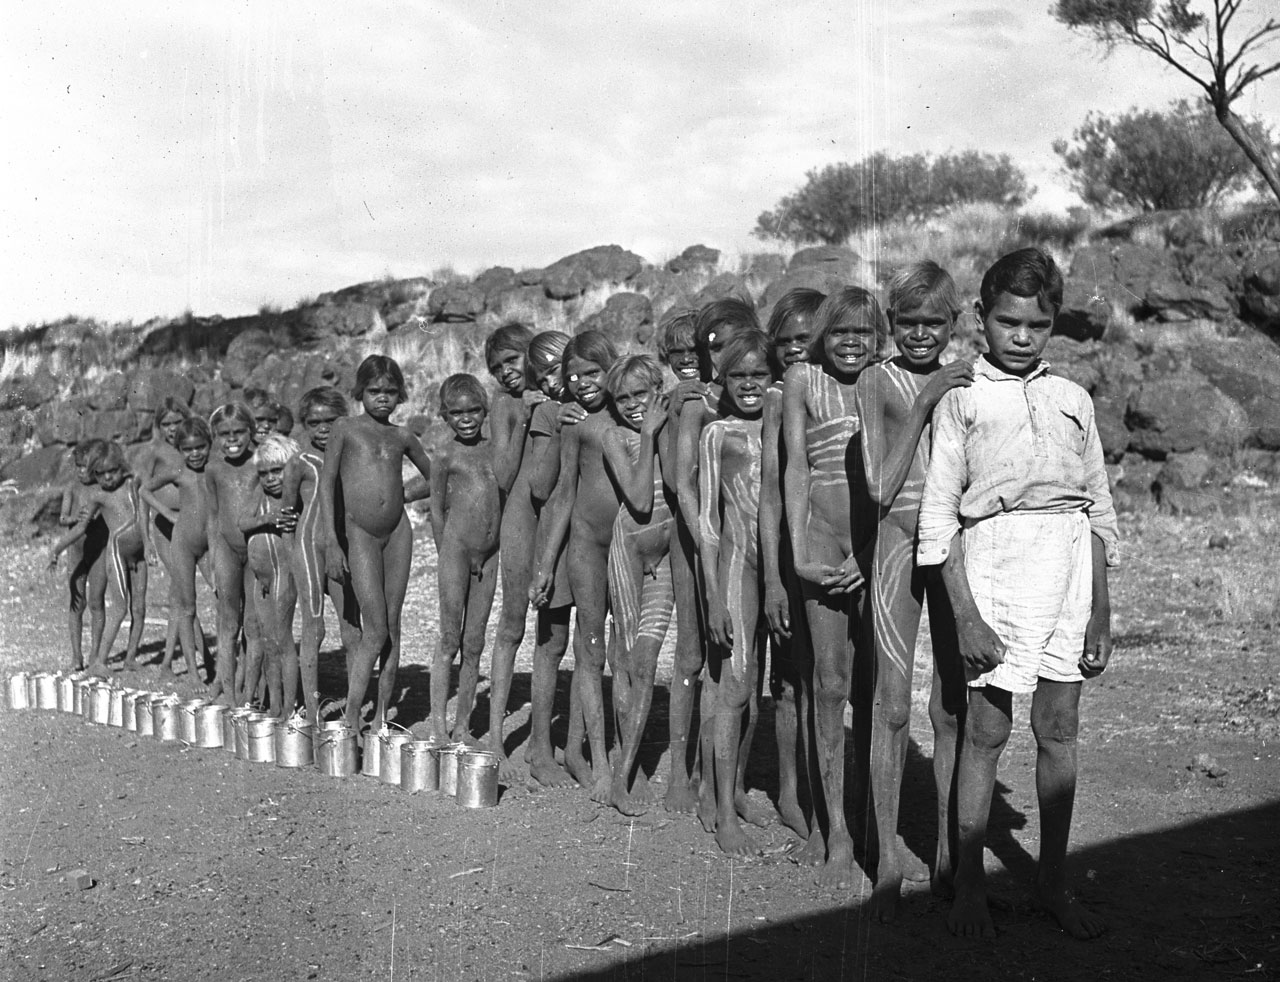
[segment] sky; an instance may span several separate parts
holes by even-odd
[[[125,5],[75,2],[8,5],[0,45],[0,123],[9,137],[0,153],[0,256],[6,280],[0,326],[39,322],[72,313],[116,320],[194,313],[234,315],[298,300],[367,279],[424,275],[445,266],[470,274],[492,265],[533,268],[592,245],[616,243],[659,263],[697,242],[740,253],[766,248],[749,234],[757,216],[802,184],[806,171],[880,150],[896,153],[978,150],[1009,154],[1039,189],[1032,208],[1060,211],[1075,202],[1050,145],[1080,125],[1088,113],[1155,107],[1196,94],[1190,84],[1139,51],[1110,55],[1052,20],[1046,0],[790,0],[713,0],[514,3],[502,0],[165,2],[137,0]],[[1237,107],[1280,128],[1280,76],[1273,76]]]

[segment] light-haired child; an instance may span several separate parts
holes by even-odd
[[[909,735],[914,657],[923,602],[927,594],[934,666],[929,707],[934,736],[933,763],[937,797],[937,842],[933,876],[935,892],[950,890],[953,822],[950,818],[957,735],[965,697],[950,606],[940,578],[915,563],[914,557],[920,499],[929,457],[931,416],[936,404],[949,389],[970,384],[974,372],[967,361],[941,365],[940,357],[949,344],[959,310],[957,290],[948,272],[927,259],[901,268],[888,283],[888,322],[898,353],[893,359],[870,367],[857,379],[856,392],[862,427],[861,445],[868,490],[880,513],[870,581],[876,669],[872,716],[871,779],[878,848],[876,879],[871,904],[872,916],[887,923],[895,918],[907,858],[897,834],[899,798]]]
[[[440,611],[439,642],[431,670],[431,730],[436,739],[473,743],[470,726],[486,631],[498,577],[497,553],[501,520],[501,491],[495,472],[495,446],[483,430],[490,401],[476,376],[459,372],[446,378],[440,388],[440,415],[452,432],[452,439],[439,451],[432,465],[431,522],[437,553],[437,576]],[[461,660],[454,725],[450,731],[446,722],[450,667],[460,650]]]
[[[371,354],[358,367],[352,396],[363,404],[363,415],[336,419],[326,449],[321,477],[322,513],[329,523],[325,546],[326,573],[338,581],[349,573],[360,611],[362,638],[350,663],[344,721],[359,732],[361,705],[376,662],[380,664],[378,698],[371,726],[376,733],[383,726],[394,688],[401,647],[401,616],[411,565],[413,534],[404,506],[403,461],[407,458],[430,483],[431,463],[419,439],[408,429],[391,422],[390,417],[408,395],[402,370],[394,358]]]
[[[106,563],[105,552],[109,534],[105,523],[99,515],[86,528],[85,537],[68,546],[68,621],[71,668],[78,671],[84,667],[82,643],[84,611],[87,605],[90,612],[91,656],[98,650],[105,622]],[[95,467],[108,446],[106,442],[97,438],[78,442],[71,453],[76,475],[63,491],[58,524],[68,528],[77,526],[90,506],[90,489],[96,485]]]
[[[946,393],[934,411],[932,451],[920,510],[918,562],[925,566],[940,565],[955,617],[959,648],[968,681],[969,700],[958,764],[958,847],[954,901],[947,923],[961,937],[995,934],[987,901],[983,851],[998,761],[1011,732],[1013,693],[1031,694],[1031,726],[1036,742],[1036,780],[1041,840],[1035,891],[1039,903],[1072,936],[1086,940],[1104,932],[1105,922],[1077,902],[1068,891],[1065,863],[1076,784],[1080,694],[1083,680],[1105,671],[1112,652],[1107,568],[1118,561],[1118,531],[1091,400],[1079,385],[1051,374],[1041,358],[1063,300],[1063,278],[1053,260],[1038,249],[1023,249],[1000,258],[984,275],[975,309],[989,349],[975,365],[973,385]]]

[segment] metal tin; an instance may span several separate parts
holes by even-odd
[[[247,707],[227,709],[222,718],[223,749],[240,757],[236,743],[236,734],[238,727],[238,721],[253,711]]]
[[[368,777],[379,778],[380,774],[382,740],[388,728],[384,725],[382,729],[375,732],[371,730],[366,734],[361,762],[361,774]]]
[[[407,731],[392,731],[384,728],[383,735],[380,739],[380,770],[379,779],[385,784],[398,786],[401,782],[401,751],[402,747],[413,741],[413,735]]]
[[[36,675],[37,693],[36,708],[57,710],[58,694],[58,684],[60,675],[54,673],[46,672]]]
[[[349,777],[357,772],[357,757],[356,734],[353,728],[344,721],[337,720],[323,724],[318,737],[317,763],[322,774],[334,777]]]
[[[122,727],[128,731],[137,732],[137,707],[140,697],[148,694],[140,690],[126,689],[122,707]]]
[[[43,673],[36,672],[25,675],[26,699],[28,708],[39,708],[39,678]]]
[[[27,696],[27,683],[28,675],[24,672],[19,672],[9,677],[7,688],[8,704],[11,709],[24,709],[32,707]]]
[[[457,755],[456,801],[461,806],[471,808],[493,807],[497,804],[499,763],[496,755],[488,751],[464,750]]]
[[[249,760],[249,743],[248,724],[251,718],[260,714],[255,710],[244,707],[233,712],[234,746],[234,751],[237,758],[243,760]]]
[[[224,724],[227,714],[227,710],[225,706],[205,702],[196,710],[196,738],[193,742],[197,746],[203,748],[216,748],[223,747],[225,733]]]
[[[459,754],[466,749],[466,745],[461,743],[451,743],[437,749],[439,765],[439,790],[443,793],[452,797],[456,795],[457,789]]]
[[[57,684],[57,710],[68,713],[73,711],[75,687],[77,676],[73,674],[59,676]]]
[[[400,787],[407,792],[434,791],[439,790],[439,760],[435,752],[436,744],[430,740],[413,740],[404,744],[400,749]]]
[[[179,735],[181,740],[190,745],[197,745],[199,737],[197,721],[197,714],[199,710],[207,702],[202,699],[193,699],[181,703],[179,709]]]
[[[135,717],[136,731],[139,736],[155,736],[154,716],[152,710],[153,703],[159,696],[152,692],[142,692],[135,699]]]
[[[76,680],[74,687],[72,711],[75,715],[87,716],[89,711],[89,695],[98,680],[92,677],[86,676]]]
[[[108,726],[123,727],[123,706],[127,690],[122,688],[113,688],[111,692],[108,713]]]
[[[290,768],[309,766],[315,762],[314,729],[305,716],[295,714],[287,719],[279,722],[275,730],[275,760],[278,766]]]
[[[247,759],[252,762],[274,763],[276,759],[275,746],[276,719],[264,713],[250,715],[247,724]]]
[[[152,701],[151,706],[152,712],[154,736],[164,742],[177,742],[180,738],[180,698],[175,695],[168,695]]]
[[[96,724],[105,725],[109,724],[111,703],[113,688],[109,683],[103,682],[95,686],[91,693],[89,721]]]

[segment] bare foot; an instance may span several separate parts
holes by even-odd
[[[564,756],[564,766],[568,772],[582,788],[593,788],[593,772],[580,750],[571,751],[567,747]]]
[[[91,664],[86,670],[88,674],[100,678],[110,678],[110,673],[104,665],[98,664]]]
[[[590,793],[590,799],[595,802],[604,804],[611,803],[612,776],[611,772],[606,770],[594,779]]]
[[[490,749],[487,747],[483,747],[482,743],[468,731],[464,729],[455,729],[451,735],[452,742],[456,743],[460,743],[472,749]]]
[[[735,794],[734,804],[736,813],[743,821],[760,828],[767,827],[771,822],[771,817],[767,811],[756,806],[745,792],[740,791]]]
[[[1035,892],[1036,902],[1042,909],[1056,920],[1062,930],[1079,940],[1090,940],[1100,936],[1108,929],[1105,921],[1074,899],[1066,889],[1048,891],[1038,888]]]
[[[747,858],[759,855],[760,849],[755,843],[743,830],[740,824],[735,820],[719,821],[715,836],[716,843],[726,855],[739,858]]]
[[[642,800],[627,791],[625,778],[619,773],[613,779],[608,803],[625,816],[638,816],[647,812],[649,806]]]
[[[809,825],[797,800],[792,796],[780,797],[777,803],[777,811],[779,819],[783,825],[793,831],[802,838],[807,838],[810,832]]]
[[[687,814],[692,813],[696,810],[698,803],[698,795],[696,789],[689,783],[669,785],[663,800],[663,807],[669,812]]]
[[[707,782],[702,786],[699,796],[697,808],[697,816],[706,833],[714,833],[717,827],[716,806],[714,790]]]
[[[498,771],[499,783],[510,787],[516,784],[525,782],[525,770],[503,754],[498,754],[499,767]]]
[[[637,767],[635,773],[629,793],[630,798],[638,804],[651,805],[657,800],[655,793],[649,781],[642,768]]]
[[[789,853],[791,860],[802,866],[815,867],[822,865],[825,859],[826,853],[825,841],[819,828],[815,827],[808,833],[807,840]]]
[[[870,902],[870,912],[873,919],[879,923],[888,924],[896,921],[901,893],[902,876],[896,869],[880,871],[873,889]]]
[[[573,787],[577,783],[571,775],[552,758],[535,756],[529,759],[529,773],[531,778],[545,787],[552,788],[566,788]]]
[[[855,880],[854,854],[852,840],[847,836],[835,839],[829,844],[827,860],[818,874],[818,880],[820,884],[836,890],[849,890],[854,886]]]
[[[121,665],[121,670],[125,672],[138,672],[139,666],[135,656],[126,656]]]
[[[948,900],[955,899],[954,871],[948,868],[944,869],[940,867],[930,878],[931,893],[938,898]]]
[[[930,871],[927,863],[908,848],[900,835],[895,839],[895,846],[898,859],[901,865],[901,874],[903,879],[910,882],[924,883],[930,880]]]
[[[947,918],[948,927],[953,935],[960,937],[971,937],[992,938],[996,937],[996,930],[989,911],[985,891],[978,889],[959,889]]]

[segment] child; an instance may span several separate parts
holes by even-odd
[[[136,478],[129,471],[122,448],[111,441],[96,459],[93,473],[98,486],[87,491],[80,519],[53,547],[49,566],[54,567],[61,552],[87,535],[93,521],[100,513],[109,532],[105,548],[108,577],[112,592],[112,602],[107,609],[102,637],[88,667],[90,673],[105,677],[107,658],[127,611],[130,616],[130,628],[123,668],[127,671],[137,670],[136,656],[145,620],[147,572]]]
[[[933,447],[920,510],[918,563],[939,565],[955,614],[958,642],[970,690],[958,771],[959,847],[949,928],[961,937],[995,934],[986,899],[983,848],[998,760],[1011,731],[1012,694],[1031,693],[1031,725],[1037,745],[1036,782],[1042,843],[1036,880],[1036,898],[1066,932],[1079,939],[1095,938],[1106,929],[1103,920],[1076,902],[1068,891],[1064,869],[1076,783],[1076,741],[1082,680],[1105,671],[1112,651],[1107,567],[1116,563],[1118,532],[1091,400],[1077,384],[1051,375],[1040,360],[1062,302],[1064,280],[1052,259],[1037,249],[1023,249],[1000,258],[984,275],[975,309],[989,349],[976,365],[972,387],[946,393],[934,412]]]
[[[937,849],[933,878],[936,892],[950,888],[952,827],[948,817],[953,781],[958,721],[963,712],[964,690],[949,603],[940,579],[915,565],[914,556],[920,497],[929,456],[931,414],[946,391],[972,382],[972,365],[959,361],[942,367],[939,358],[949,343],[960,303],[951,277],[935,263],[924,261],[909,265],[894,276],[888,286],[888,321],[899,355],[865,370],[855,386],[862,431],[862,453],[869,495],[880,508],[870,587],[876,663],[872,721],[871,778],[878,847],[877,875],[871,903],[872,915],[885,923],[895,919],[906,857],[897,834],[899,798],[908,739],[915,648],[924,596],[928,596],[934,668],[929,707],[934,737],[933,761],[937,795]]]
[[[347,401],[340,391],[330,386],[321,386],[307,391],[300,400],[299,411],[307,443],[286,465],[282,497],[299,516],[294,536],[292,555],[294,587],[299,595],[301,616],[299,658],[300,676],[308,719],[315,726],[319,720],[319,697],[318,664],[320,646],[325,636],[324,599],[327,591],[337,616],[340,635],[348,663],[359,645],[359,615],[349,576],[337,580],[326,576],[325,545],[331,523],[342,531],[344,522],[333,522],[323,515],[319,490],[325,453],[335,422],[348,415]],[[342,508],[340,487],[335,493],[335,506]]]
[[[785,293],[774,306],[766,329],[771,342],[771,364],[776,380],[766,393],[762,422],[761,486],[759,508],[761,572],[764,585],[764,608],[771,635],[770,693],[775,705],[775,735],[779,760],[779,788],[777,808],[782,823],[807,840],[807,846],[821,858],[822,841],[816,823],[811,827],[799,804],[798,740],[808,779],[812,776],[806,680],[812,676],[812,660],[800,586],[794,570],[793,556],[785,525],[782,480],[786,457],[782,436],[782,375],[791,365],[808,361],[813,319],[826,295],[809,288],[796,288]]]
[[[286,436],[291,436],[295,423],[294,415],[287,405],[277,402],[272,405],[277,415],[276,427],[275,431],[281,435]]]
[[[527,350],[534,333],[523,324],[513,323],[498,328],[486,338],[484,353],[486,367],[500,388],[492,403],[489,419],[493,456],[493,468],[504,497],[510,490],[518,473],[523,453],[525,433],[529,424],[531,407],[523,398],[526,385],[526,366]]]
[[[243,400],[250,410],[254,421],[253,438],[255,445],[277,431],[279,423],[279,405],[268,390],[258,388],[244,389]]]
[[[672,777],[667,799],[675,810],[696,810],[707,833],[716,830],[715,788],[710,776],[714,754],[711,728],[704,727],[698,739],[703,772],[700,792],[694,797],[687,765],[687,743],[692,726],[693,682],[702,674],[701,719],[711,720],[716,708],[714,681],[705,671],[706,634],[700,619],[706,616],[698,581],[699,519],[698,474],[700,436],[706,424],[728,411],[721,401],[722,387],[713,380],[719,377],[721,353],[728,341],[742,331],[760,331],[754,308],[736,298],[710,302],[697,313],[695,341],[699,353],[700,375],[707,385],[700,398],[692,398],[680,408],[673,471],[680,520],[687,531],[689,553],[672,558],[677,617],[677,640],[670,709]],[[751,808],[745,793],[737,800],[743,818],[760,827],[768,822]],[[748,747],[754,734],[755,705],[749,704],[750,720],[741,740]],[[744,787],[743,775],[738,776],[737,787]]]
[[[658,657],[671,618],[673,599],[668,553],[672,518],[656,456],[656,440],[668,418],[662,402],[662,369],[650,355],[635,355],[618,360],[604,380],[619,425],[605,431],[603,442],[605,465],[621,500],[613,528],[608,560],[609,605],[614,618],[609,648],[617,738],[620,745],[609,802],[624,815],[642,814],[648,795],[646,776],[636,766],[642,736],[652,702],[652,692]]]
[[[360,611],[362,632],[359,646],[349,665],[348,690],[344,719],[359,732],[361,704],[376,661],[380,663],[378,699],[372,724],[375,733],[382,728],[394,687],[400,652],[400,619],[411,565],[413,533],[404,508],[403,460],[407,457],[429,483],[432,468],[423,446],[410,430],[390,422],[390,416],[408,395],[399,363],[384,355],[370,355],[358,366],[353,396],[362,401],[364,415],[336,420],[326,449],[321,478],[322,514],[329,523],[325,546],[326,573],[338,581],[349,572]],[[341,519],[346,540],[344,549],[337,522]],[[340,482],[343,508],[337,508]]]
[[[697,309],[678,305],[673,307],[660,319],[656,336],[656,343],[659,362],[669,368],[678,382],[699,382],[699,362],[696,344],[696,331]]]
[[[440,636],[431,676],[431,732],[440,740],[445,740],[450,665],[461,647],[461,664],[454,725],[448,737],[454,742],[472,742],[469,723],[474,704],[480,660],[497,580],[497,555],[501,514],[500,488],[495,473],[495,447],[483,430],[489,403],[480,381],[470,374],[450,375],[440,387],[440,414],[454,434],[432,466],[431,523],[438,556],[438,592],[440,608]]]
[[[71,669],[76,672],[84,667],[82,646],[83,614],[86,604],[90,611],[91,633],[90,655],[98,650],[105,623],[106,564],[104,557],[109,531],[99,515],[89,523],[83,540],[74,543],[67,548],[70,557],[68,579],[68,626],[70,637]],[[59,523],[68,528],[79,524],[89,506],[90,490],[96,484],[95,467],[108,446],[104,440],[90,439],[78,443],[72,453],[77,478],[65,488],[62,496]]]
[[[844,708],[848,700],[855,655],[851,641],[861,633],[862,570],[874,533],[874,518],[862,500],[865,490],[856,443],[860,429],[853,385],[874,356],[885,328],[877,301],[865,288],[847,287],[826,297],[816,314],[809,361],[787,369],[783,393],[783,428],[786,454],[785,507],[796,573],[800,579],[815,660],[812,685],[816,751],[827,818],[826,863],[820,878],[835,889],[848,889],[853,883],[853,844],[844,813]],[[855,742],[865,724],[861,713],[855,713]],[[856,754],[855,775],[860,775],[862,754]],[[819,858],[806,853],[805,859],[816,862]],[[861,810],[863,796],[854,794]]]
[[[241,403],[227,403],[216,408],[210,417],[210,428],[217,445],[218,454],[209,461],[203,473],[209,514],[209,549],[213,562],[218,609],[216,670],[210,695],[216,701],[227,706],[243,704],[254,696],[244,687],[244,671],[247,661],[257,660],[260,635],[255,611],[245,612],[245,595],[251,587],[247,545],[238,520],[257,489],[258,477],[252,462],[255,421],[249,407]],[[246,661],[239,659],[239,645],[242,632],[244,636]]]
[[[493,648],[488,748],[499,757],[499,779],[509,782],[515,777],[503,743],[503,729],[516,653],[524,637],[530,585],[543,506],[554,487],[559,468],[560,364],[568,336],[559,332],[543,332],[529,341],[526,357],[525,399],[541,398],[532,411],[518,471],[503,508],[500,536],[499,566],[502,585],[502,604]],[[550,742],[550,725],[558,667],[567,648],[571,595],[563,562],[558,564],[550,602],[537,610],[535,647],[531,691],[531,727],[526,759],[530,766],[530,776],[546,787],[572,786],[573,780],[554,759]]]
[[[246,503],[239,517],[239,529],[246,537],[249,567],[255,581],[249,595],[261,632],[261,659],[250,659],[246,667],[245,691],[252,694],[258,690],[260,669],[264,671],[271,715],[282,720],[292,714],[297,702],[298,658],[291,631],[291,616],[296,597],[291,570],[292,534],[297,526],[298,512],[283,501],[285,471],[289,461],[302,451],[295,440],[272,432],[264,438],[253,453],[253,465],[258,474],[259,489]]]
[[[769,340],[761,331],[737,333],[724,348],[719,377],[726,415],[709,422],[701,435],[699,460],[701,561],[706,583],[709,634],[719,649],[718,656],[714,726],[715,838],[721,850],[733,857],[756,855],[760,850],[741,828],[736,801],[746,793],[741,781],[750,744],[741,737],[751,717],[758,679],[761,632],[761,589],[757,546],[761,448],[761,422],[765,393],[773,381]],[[707,781],[712,769],[703,760],[703,781]]]
[[[154,476],[141,489],[141,498],[172,525],[170,572],[170,619],[177,633],[189,674],[198,679],[195,656],[198,644],[203,660],[207,660],[204,634],[196,613],[195,575],[198,566],[210,586],[214,583],[205,558],[209,553],[207,493],[204,476],[212,444],[212,435],[207,423],[199,417],[189,417],[180,423],[175,433],[175,444],[184,465],[182,469]],[[165,503],[155,492],[172,485],[177,491],[176,507]],[[172,671],[172,652],[167,648],[161,667]]]
[[[547,534],[531,583],[530,600],[538,607],[551,601],[555,566],[563,546],[571,590],[577,607],[569,730],[565,753],[565,767],[580,785],[590,788],[592,801],[607,802],[611,793],[612,773],[605,745],[602,675],[605,661],[604,629],[607,611],[608,553],[619,498],[605,471],[602,440],[610,425],[604,379],[618,357],[612,343],[601,332],[585,331],[568,341],[561,362],[565,387],[576,402],[580,413],[560,416],[561,420],[582,419],[562,432],[559,477],[548,503]],[[588,770],[581,746],[584,725],[590,743],[592,760]]]

